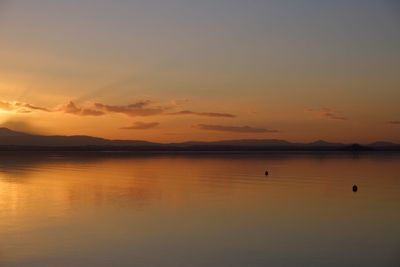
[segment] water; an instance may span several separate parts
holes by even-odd
[[[165,154],[131,155],[124,154],[80,155],[27,155],[4,153],[0,155],[0,267],[33,267],[144,266],[190,267],[205,266],[229,267],[242,266],[347,266],[400,266],[400,154],[347,154],[333,153],[311,154],[294,153],[256,154],[192,154],[170,155]],[[358,192],[351,191],[354,184],[358,184]],[[270,176],[263,175],[266,170],[270,172]]]

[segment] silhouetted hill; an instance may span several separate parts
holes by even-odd
[[[393,146],[399,146],[399,144],[396,144],[392,142],[380,141],[376,141],[378,142],[374,142],[367,145],[373,147],[378,147]]]
[[[321,140],[309,143],[297,143],[279,139],[241,139],[237,140],[227,140],[206,142],[192,141],[192,142],[174,143],[169,145],[184,146],[235,146],[258,147],[294,147],[292,146],[303,147],[305,146],[310,147],[333,147],[346,146],[346,144],[338,143],[334,143]]]
[[[319,147],[327,146],[334,147],[342,146],[346,146],[346,144],[340,143],[336,143],[328,142],[323,140],[319,140],[317,141],[305,144],[303,144],[303,145]]]
[[[30,134],[14,131],[7,128],[1,127],[0,130],[0,139],[1,137],[5,137],[22,136],[27,136]]]
[[[286,146],[295,144],[284,140],[274,139],[240,139],[238,140],[232,140],[212,141],[208,142],[194,141],[179,143],[174,143],[168,145],[187,146],[247,146],[251,147],[256,146]]]
[[[45,147],[49,146],[52,147],[56,146],[60,147],[79,146],[144,146],[159,145],[150,142],[133,140],[109,140],[101,138],[88,136],[60,136],[56,135],[54,136],[36,135],[23,133],[15,131],[5,128],[0,128],[0,146],[40,146]]]
[[[76,136],[42,135],[37,135],[14,131],[7,128],[0,128],[0,150],[67,150],[82,151],[80,150],[99,151],[107,150],[114,151],[212,151],[273,151],[277,150],[284,151],[352,151],[383,150],[400,151],[400,145],[387,142],[377,142],[366,145],[352,144],[333,143],[321,140],[309,143],[297,143],[276,139],[250,139],[228,140],[208,142],[195,141],[189,142],[163,144],[138,140],[110,140],[102,138],[80,135]]]

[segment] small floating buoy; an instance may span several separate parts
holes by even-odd
[[[265,171],[265,176],[268,176],[269,174],[269,172],[267,171]]]
[[[353,185],[352,190],[353,192],[357,192],[358,190],[358,186],[357,185]]]

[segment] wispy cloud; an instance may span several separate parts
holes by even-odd
[[[169,109],[169,107],[159,106],[153,106],[151,101],[140,101],[135,103],[127,105],[110,105],[99,103],[94,103],[94,108],[101,111],[109,113],[118,113],[133,117],[140,116],[151,116],[163,114],[165,110]]]
[[[203,124],[199,124],[194,126],[196,128],[204,130],[213,131],[229,132],[242,133],[274,133],[279,132],[278,130],[274,130],[263,128],[258,128],[247,126],[239,126],[217,125]]]
[[[338,111],[334,109],[325,107],[326,108],[320,108],[316,109],[312,108],[307,108],[306,111],[314,114],[320,117],[321,117],[334,120],[340,120],[345,121],[349,120],[349,118],[345,116],[342,115],[341,112]]]
[[[113,113],[117,113],[126,115],[131,117],[142,116],[149,116],[162,114],[167,107],[152,107],[150,101],[140,101],[132,104],[126,105],[111,105],[100,103],[86,103],[86,105],[79,106],[71,101],[69,103],[58,108],[57,111],[61,111],[70,114],[81,116],[100,116]]]
[[[28,103],[16,101],[0,101],[0,110],[9,111],[13,111],[19,113],[30,113],[33,111],[39,111],[50,112],[50,110],[44,107],[38,106],[33,105]]]
[[[31,110],[35,110],[49,112],[51,111],[49,109],[44,107],[36,106],[26,103],[17,103],[17,107],[18,106]]]
[[[197,112],[189,110],[184,110],[176,112],[168,113],[168,115],[193,115],[197,116],[216,117],[229,118],[233,118],[237,117],[236,115],[227,113],[209,112]]]
[[[114,113],[121,114],[131,117],[142,117],[162,115],[164,116],[168,115],[181,116],[187,115],[220,118],[234,118],[238,116],[230,113],[213,112],[209,111],[205,112],[201,111],[195,111],[187,109],[185,110],[181,110],[183,104],[157,104],[148,100],[139,101],[125,105],[113,105],[97,102],[86,102],[78,105],[76,102],[72,101],[54,108],[50,108],[34,105],[29,103],[14,101],[0,101],[0,110],[11,111],[18,113],[30,113],[35,111],[46,112],[61,112],[78,116],[101,116]]]
[[[87,103],[81,107],[71,101],[68,104],[61,107],[61,111],[71,114],[86,116],[99,116],[108,114],[113,113],[123,114],[127,116],[134,117],[141,117],[161,115],[189,115],[210,117],[229,118],[234,118],[237,116],[232,114],[227,113],[211,112],[198,112],[190,110],[186,110],[169,112],[177,107],[173,105],[155,105],[152,101],[147,100],[143,101],[139,101],[126,105],[111,105],[97,102],[92,104]]]
[[[67,104],[62,106],[57,110],[70,114],[72,114],[82,116],[100,116],[105,115],[105,112],[104,112],[100,110],[79,107],[72,101]]]
[[[393,121],[388,121],[388,124],[395,125],[400,125],[400,121],[399,120],[395,120]]]
[[[120,129],[127,130],[144,130],[153,128],[157,127],[160,123],[156,122],[136,122],[132,125],[127,127],[123,127]]]

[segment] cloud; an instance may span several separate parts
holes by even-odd
[[[26,103],[17,102],[14,104],[18,107],[26,108],[27,109],[32,111],[33,110],[43,111],[46,112],[50,112],[50,110],[44,107],[36,106]]]
[[[157,106],[155,107],[151,106],[151,102],[149,101],[140,101],[135,103],[127,105],[110,105],[99,103],[94,103],[94,107],[98,110],[109,113],[118,113],[133,117],[140,116],[150,116],[159,115],[163,113],[169,107],[163,107]]]
[[[316,114],[317,116],[322,117],[329,119],[336,120],[341,120],[345,121],[350,119],[349,118],[345,116],[341,115],[341,113],[333,109],[329,108],[318,108],[320,109],[307,108],[306,111],[312,113]]]
[[[161,115],[187,115],[222,118],[234,118],[238,116],[229,113],[209,112],[202,112],[187,110],[173,111],[181,108],[180,104],[174,103],[167,105],[156,105],[151,101],[145,100],[143,101],[139,101],[126,105],[111,105],[98,102],[92,103],[88,102],[78,105],[75,101],[71,101],[66,104],[51,109],[46,107],[37,106],[29,103],[14,101],[0,101],[0,110],[11,111],[18,113],[30,113],[35,111],[46,112],[62,112],[79,116],[101,116],[114,113],[122,114],[131,117],[141,117]]]
[[[30,113],[33,111],[39,111],[50,112],[50,110],[44,107],[36,106],[28,103],[15,101],[0,101],[0,110],[7,111],[11,111],[19,113]]]
[[[157,115],[163,113],[166,108],[160,107],[152,107],[150,101],[140,101],[132,104],[126,105],[109,105],[101,103],[94,103],[87,105],[83,107],[79,106],[72,101],[67,104],[62,106],[57,110],[70,114],[82,116],[100,116],[112,113],[118,113],[133,117],[138,116],[146,116]]]
[[[199,124],[193,127],[204,130],[215,131],[227,132],[244,133],[274,133],[278,132],[277,130],[273,130],[264,128],[258,128],[247,126],[235,126],[219,125]]]
[[[200,116],[213,117],[217,117],[234,118],[238,116],[232,114],[226,113],[208,112],[197,112],[189,110],[184,110],[182,111],[175,112],[171,113],[168,113],[168,115],[191,115]]]
[[[388,124],[395,125],[400,125],[400,121],[394,120],[396,121],[389,121]]]
[[[227,113],[207,112],[197,112],[189,110],[185,110],[174,112],[167,113],[166,111],[173,109],[176,107],[175,105],[171,106],[154,106],[152,102],[147,100],[148,101],[139,101],[135,103],[127,105],[109,105],[101,103],[94,103],[94,109],[102,111],[106,113],[118,113],[126,115],[131,117],[144,116],[167,115],[193,115],[197,116],[218,117],[233,118],[237,116],[232,114]]]
[[[70,101],[69,103],[59,108],[59,111],[62,111],[66,113],[71,114],[83,116],[100,116],[105,115],[105,112],[98,110],[87,108],[82,108],[77,106],[74,102]]]
[[[123,127],[119,129],[128,130],[141,130],[150,129],[158,126],[160,124],[157,122],[136,122],[132,125],[127,127]]]

